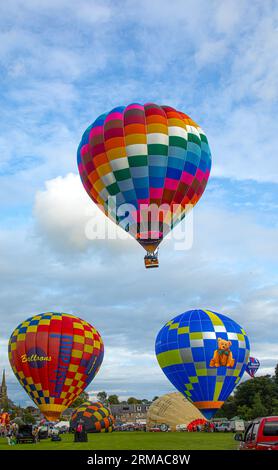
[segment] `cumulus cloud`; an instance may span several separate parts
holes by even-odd
[[[59,177],[52,180],[46,181],[45,189],[37,192],[35,199],[34,212],[36,227],[43,239],[59,250],[81,251],[85,251],[90,248],[97,250],[102,247],[104,241],[110,237],[113,240],[125,240],[127,248],[130,244],[130,237],[119,227],[118,227],[103,214],[102,208],[93,203],[86,193],[78,175],[70,173],[64,177]]]
[[[83,188],[79,178],[75,175],[69,173],[65,178],[59,177],[46,182],[46,186],[45,190],[39,191],[36,195],[34,210],[35,217],[37,225],[43,236],[47,237],[49,242],[55,246],[57,245],[60,249],[66,248],[70,249],[85,250],[89,242],[85,233],[85,226],[89,219],[91,206],[90,201]]]

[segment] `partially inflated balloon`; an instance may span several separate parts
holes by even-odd
[[[146,250],[149,254],[153,254],[165,235],[184,217],[187,211],[197,203],[204,191],[209,177],[211,165],[211,155],[206,135],[199,125],[187,115],[168,106],[161,106],[151,103],[143,105],[132,104],[115,108],[111,111],[100,116],[87,129],[83,135],[78,150],[78,168],[84,187],[93,201],[100,205],[106,214],[135,238]],[[159,213],[154,209],[150,220],[150,207],[154,204],[162,209]],[[126,206],[131,205],[133,210]],[[110,202],[113,196],[114,201]]]
[[[201,412],[180,393],[176,392],[172,393],[169,393],[160,397],[153,402],[148,410],[147,417],[147,429],[165,424],[169,427],[171,431],[176,431],[177,425],[188,425],[192,421],[199,418],[203,418]]]
[[[163,371],[172,384],[192,402],[200,410],[206,418],[210,419],[223,404],[240,380],[245,370],[249,355],[250,348],[248,338],[243,328],[231,319],[223,315],[207,310],[191,310],[180,315],[169,321],[159,332],[156,341],[156,353],[158,361]]]
[[[246,367],[246,371],[253,379],[255,375],[260,366],[260,364],[259,360],[253,357],[249,357],[249,360]]]
[[[103,359],[104,348],[101,336],[93,326],[77,317],[69,314],[48,312],[31,317],[19,325],[12,334],[9,343],[9,359],[13,370],[17,378],[27,393],[47,419],[53,421],[58,420],[61,414],[91,382],[98,371]]]
[[[90,402],[85,402],[75,410],[71,418],[70,424],[72,429],[76,429],[80,420],[84,426],[87,432],[97,433],[99,432],[104,433],[113,431],[114,421],[115,421],[109,409],[100,402]]]

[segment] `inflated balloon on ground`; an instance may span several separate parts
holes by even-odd
[[[19,382],[47,419],[53,421],[57,421],[62,413],[92,381],[98,371],[103,359],[104,349],[102,338],[96,329],[87,322],[73,315],[63,313],[47,312],[29,318],[20,324],[12,333],[9,343],[9,359],[13,370]]]
[[[147,429],[165,424],[169,427],[170,431],[176,431],[177,425],[188,425],[192,421],[199,418],[203,418],[201,412],[188,400],[179,392],[173,392],[162,396],[157,399],[151,404],[147,414]]]
[[[163,371],[172,384],[201,411],[206,418],[210,419],[223,404],[240,380],[245,370],[248,361],[250,349],[249,341],[245,330],[234,321],[226,316],[207,310],[191,310],[180,315],[167,322],[157,335],[156,344],[156,351],[157,359]]]
[[[84,132],[78,150],[78,167],[82,182],[91,199],[100,206],[109,217],[132,235],[143,247],[147,252],[146,267],[157,267],[156,249],[162,240],[170,231],[200,199],[205,189],[209,177],[211,165],[211,155],[206,135],[199,125],[187,115],[170,107],[149,103],[143,105],[134,103],[127,106],[120,106],[98,117]],[[159,213],[152,205],[162,209]]]
[[[114,423],[114,418],[111,413],[109,409],[100,402],[92,402],[88,401],[85,402],[75,410],[71,418],[70,425],[71,429],[76,429],[76,428],[80,422],[83,424],[87,432],[97,433],[100,432],[112,432]]]

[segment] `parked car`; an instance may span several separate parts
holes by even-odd
[[[176,425],[176,431],[179,432],[186,432],[187,430],[187,425],[185,424],[180,424]]]
[[[236,441],[240,442],[239,449],[242,450],[278,450],[278,416],[267,417],[259,418],[250,423],[246,430],[244,434],[245,435],[238,433],[234,436]]]
[[[162,424],[155,426],[151,427],[149,430],[149,432],[168,432],[169,430],[169,426],[167,424],[163,423]]]
[[[149,432],[161,432],[161,430],[159,426],[154,426],[150,428],[149,427]]]
[[[32,425],[24,424],[26,425],[20,425],[16,436],[17,443],[35,443],[35,437],[33,433],[33,427]]]
[[[229,422],[225,423],[223,423],[216,426],[215,427],[215,431],[218,432],[231,432],[232,430],[231,426]]]

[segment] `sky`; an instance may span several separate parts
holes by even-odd
[[[117,0],[111,1],[67,0],[11,0],[0,3],[0,109],[0,372],[5,366],[9,396],[22,405],[29,403],[27,395],[16,382],[8,363],[7,346],[10,334],[20,322],[36,313],[51,311],[74,313],[92,323],[101,333],[105,346],[105,358],[100,371],[88,389],[92,397],[101,389],[124,398],[131,396],[150,398],[174,390],[159,368],[154,353],[155,337],[164,323],[180,313],[193,308],[208,308],[232,317],[246,329],[251,343],[251,353],[261,361],[260,374],[272,373],[278,358],[277,331],[278,292],[277,275],[278,206],[277,117],[278,75],[278,4],[271,0],[193,0]],[[212,172],[206,191],[193,212],[193,246],[185,251],[176,251],[173,240],[165,240],[160,249],[160,269],[146,271],[143,264],[143,249],[133,240],[91,240],[86,236],[94,205],[83,189],[77,172],[76,151],[83,132],[99,114],[133,102],[166,104],[186,112],[206,131],[212,154]],[[94,219],[99,225],[106,223],[99,212]]]

